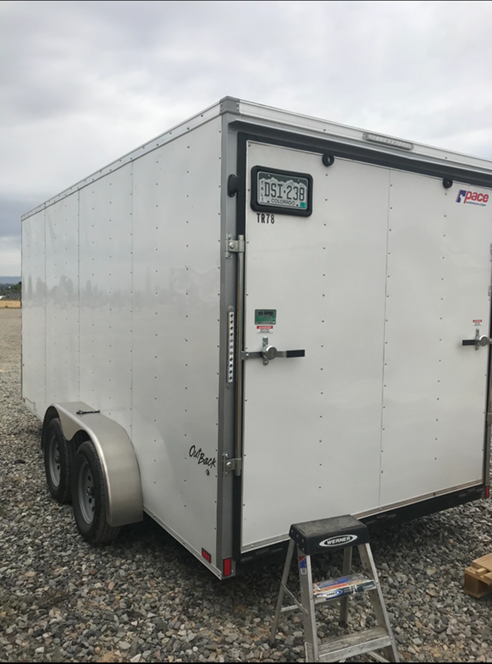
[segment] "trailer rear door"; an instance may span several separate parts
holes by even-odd
[[[381,506],[403,503],[475,485],[483,481],[486,401],[488,382],[489,347],[462,346],[462,341],[490,335],[491,215],[490,191],[458,182],[446,190],[439,179],[401,171],[391,171],[385,326],[384,391],[382,421]]]
[[[356,513],[379,504],[382,384],[389,178],[387,169],[339,159],[331,168],[324,167],[320,154],[249,142],[247,152],[247,180],[245,278],[245,351],[261,351],[264,337],[280,351],[305,350],[305,357],[278,357],[265,366],[260,358],[244,361],[244,450],[242,550],[285,536],[291,523],[342,513]],[[309,217],[280,212],[266,213],[251,208],[251,173],[256,165],[288,178],[288,172],[312,176],[312,212]]]
[[[346,513],[361,514],[483,481],[484,412],[487,387],[488,348],[463,347],[460,340],[473,337],[476,329],[489,334],[490,222],[486,208],[455,203],[461,184],[445,190],[440,179],[341,158],[325,167],[320,154],[249,140],[246,149],[245,278],[244,351],[254,356],[244,361],[244,410],[241,551],[247,551],[284,538],[291,523]],[[280,352],[305,351],[276,357],[266,364],[256,356],[265,343]]]

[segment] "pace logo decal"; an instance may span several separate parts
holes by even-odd
[[[459,203],[470,204],[482,206],[486,206],[489,200],[489,194],[485,194],[468,190],[460,190],[457,197],[456,202]]]
[[[320,542],[318,546],[327,547],[332,547],[337,546],[346,545],[353,541],[357,540],[357,535],[349,534],[345,535],[341,535],[332,537]]]

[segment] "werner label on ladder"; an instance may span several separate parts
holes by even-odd
[[[306,661],[332,662],[362,654],[369,653],[375,660],[398,662],[399,659],[370,546],[367,527],[351,515],[291,525],[290,538],[271,634],[273,644],[281,614],[300,609],[303,615]],[[326,602],[340,600],[340,625],[348,628],[348,602],[350,595],[368,592],[378,627],[349,634],[320,644],[318,637],[315,610],[316,605]],[[344,549],[343,577],[312,583],[311,556],[316,554]],[[301,601],[286,587],[295,545],[297,549]],[[352,548],[357,546],[365,575],[351,574],[352,564]],[[284,595],[288,596],[294,604],[283,608]],[[385,658],[376,653],[377,649],[382,650]]]

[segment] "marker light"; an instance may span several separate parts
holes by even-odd
[[[367,141],[385,145],[396,148],[407,150],[413,150],[414,146],[412,143],[388,137],[376,134],[364,132],[363,139]]]

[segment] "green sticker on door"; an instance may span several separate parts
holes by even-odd
[[[268,333],[272,331],[273,327],[276,323],[276,319],[277,311],[269,309],[255,309],[255,323],[258,332],[264,333]]]

